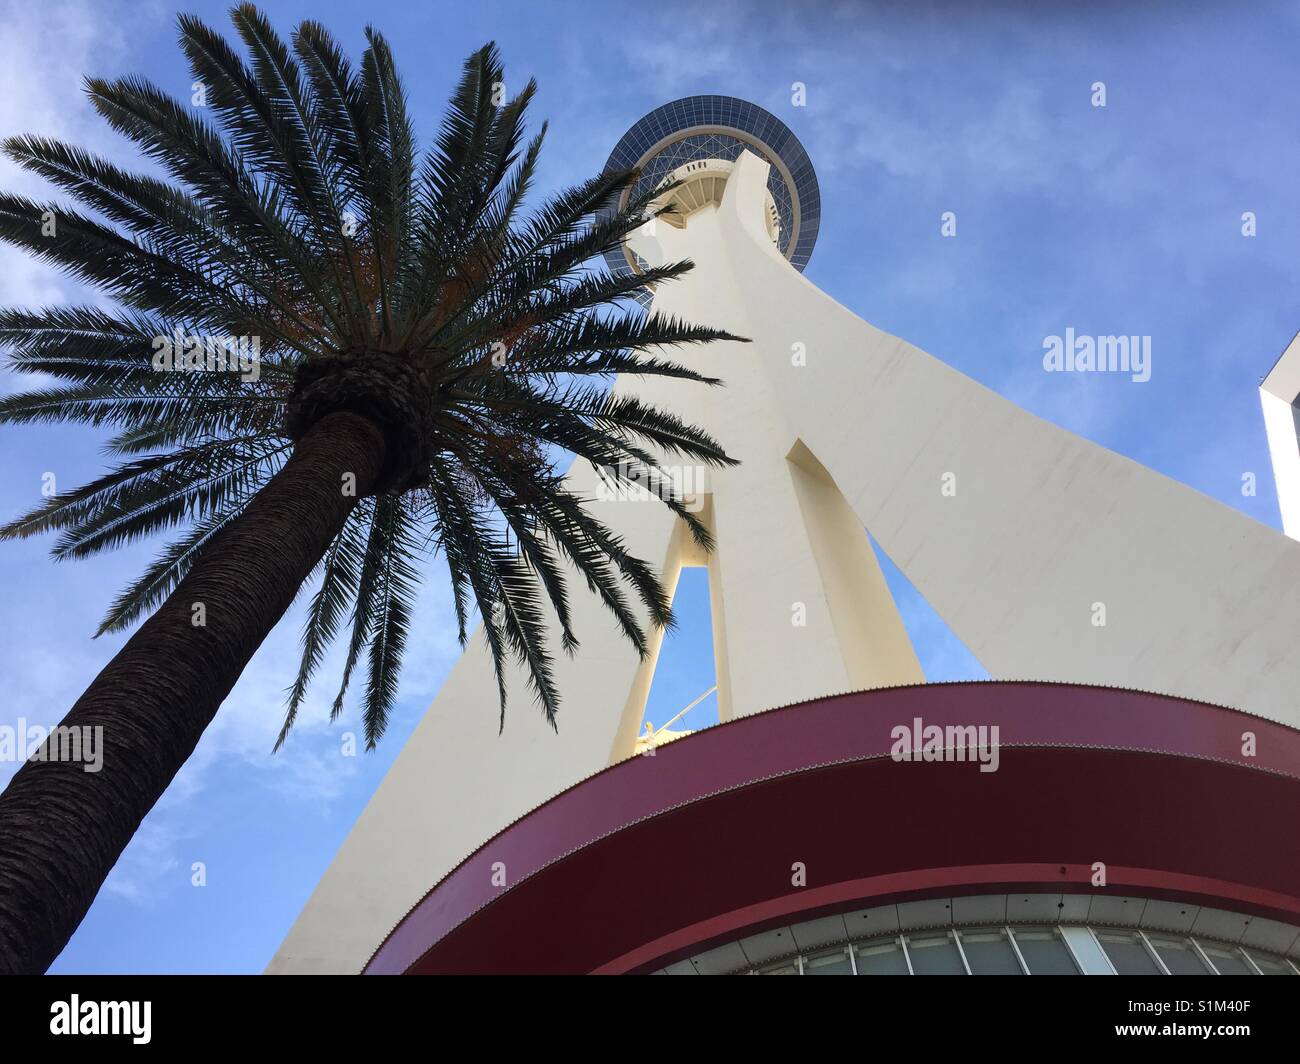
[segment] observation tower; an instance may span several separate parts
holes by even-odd
[[[671,589],[684,566],[707,567],[720,724],[669,743],[638,738],[659,649],[641,661],[591,596],[573,595],[580,652],[555,664],[564,703],[558,736],[536,714],[516,709],[499,736],[491,660],[476,636],[359,819],[270,965],[269,972],[473,972],[1110,973],[1300,974],[1300,859],[1294,842],[1300,792],[1300,543],[1145,467],[1034,416],[918,348],[863,321],[804,278],[823,218],[815,170],[797,136],[763,107],[726,96],[694,96],[655,108],[618,141],[608,165],[640,168],[642,189],[668,185],[673,208],[608,255],[616,273],[691,258],[696,269],[642,298],[646,309],[724,328],[753,342],[711,344],[680,356],[727,384],[712,390],[681,381],[618,379],[613,388],[659,404],[713,433],[742,464],[721,472],[681,469],[678,489],[712,531],[717,549],[701,555],[680,521],[658,502],[611,493],[599,471],[577,462],[568,478],[634,553],[658,566]],[[995,679],[985,683],[928,684],[876,560],[879,546]]]

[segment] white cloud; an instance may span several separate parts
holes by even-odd
[[[163,16],[157,4],[97,4],[80,0],[28,3],[18,0],[0,0],[0,79],[0,137],[31,133],[64,139],[109,156],[122,154],[124,143],[95,113],[82,89],[83,75],[111,73],[133,56],[131,41],[143,26],[157,23]],[[51,267],[7,245],[0,245],[0,296],[6,305],[41,305],[66,301],[73,291],[84,297],[85,290],[64,278]],[[37,198],[51,198],[51,187],[5,157],[0,157],[0,189]]]

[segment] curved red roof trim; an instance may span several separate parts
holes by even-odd
[[[366,967],[366,972],[616,972],[640,970],[752,931],[828,912],[913,897],[1022,890],[1089,892],[1093,862],[1106,863],[1109,893],[1173,898],[1300,923],[1300,860],[1292,840],[1300,803],[1300,732],[1271,721],[1207,704],[1134,691],[1066,684],[992,682],[892,688],[816,700],[717,726],[612,767],[562,793],[496,835],[428,892],[385,940]],[[893,728],[919,718],[928,726],[998,725],[1000,764],[995,773],[970,762],[896,762],[889,757]],[[794,862],[807,868],[807,886],[791,885]],[[508,872],[506,887],[492,884],[498,861]],[[1244,732],[1254,734],[1254,756],[1243,755]]]

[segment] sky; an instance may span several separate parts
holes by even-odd
[[[656,105],[698,92],[740,96],[769,109],[796,132],[818,170],[823,226],[805,276],[844,305],[1045,418],[1174,478],[1272,527],[1279,527],[1257,385],[1300,326],[1300,132],[1296,120],[1300,5],[1056,4],[671,2],[633,7],[614,1],[264,3],[284,36],[304,17],[322,21],[356,57],[367,18],[391,40],[423,142],[431,139],[465,56],[489,39],[501,46],[510,90],[538,78],[534,122],[550,121],[538,193],[595,175],[624,130]],[[459,654],[443,571],[431,564],[405,661],[399,710],[378,750],[345,757],[343,736],[358,725],[353,709],[332,726],[326,717],[338,661],[329,662],[285,751],[270,754],[296,664],[302,605],[293,608],[260,650],[176,781],[140,829],[53,972],[260,972]],[[224,4],[0,0],[0,136],[31,132],[61,137],[142,170],[138,157],[97,118],[79,89],[82,76],[140,74],[186,98],[191,80],[175,42],[175,14],[189,11],[230,32]],[[0,544],[0,724],[56,722],[125,639],[91,636],[111,597],[165,544],[155,541],[83,562],[54,564],[43,539]],[[0,515],[7,519],[38,502],[44,473],[69,488],[104,471],[103,433],[77,427],[7,427],[0,431]],[[705,575],[687,570],[676,595],[681,627],[666,639],[646,718],[662,723],[713,684]],[[1065,333],[1150,336],[1151,378],[1043,372],[1043,339]],[[882,562],[929,681],[985,677],[986,672],[885,558]],[[6,246],[0,248],[0,306],[58,305],[93,298],[77,284]],[[41,198],[51,190],[0,160],[0,188]],[[710,697],[683,724],[699,728],[717,717]],[[942,236],[944,212],[955,214],[956,235]],[[19,390],[21,381],[3,373],[0,390]],[[1255,216],[1255,235],[1243,235],[1244,213]],[[1,785],[18,767],[0,763]]]

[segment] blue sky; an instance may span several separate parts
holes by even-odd
[[[503,48],[509,87],[539,79],[534,117],[552,122],[541,173],[542,190],[593,175],[628,125],[660,103],[697,92],[742,96],[770,109],[798,133],[820,174],[823,226],[807,277],[874,325],[904,337],[1036,413],[1278,527],[1257,388],[1260,379],[1300,326],[1300,140],[1296,119],[1300,10],[1293,5],[1092,4],[1072,13],[1047,4],[669,3],[622,12],[620,2],[371,3],[266,3],[282,33],[306,16],[323,21],[356,55],[367,17],[392,40],[421,132],[430,139],[464,56],[490,38]],[[284,753],[270,755],[296,658],[297,610],[282,623],[256,657],[183,772],[128,850],[54,971],[250,972],[263,967],[457,655],[445,584],[432,566],[404,670],[400,710],[378,752],[349,759],[339,751],[354,718],[327,724],[330,669]],[[194,11],[225,28],[225,5],[0,0],[0,133],[45,132],[133,163],[131,150],[99,123],[78,90],[82,74],[142,73],[181,96],[191,82],[173,40],[176,11]],[[79,564],[53,564],[41,540],[0,545],[1,723],[55,723],[122,641],[89,638],[113,594],[160,545],[156,542]],[[32,506],[47,471],[68,488],[102,471],[98,433],[69,427],[0,431],[0,515],[11,516]],[[688,571],[677,597],[684,624],[666,643],[647,716],[659,724],[712,684],[705,579]],[[1070,328],[1081,334],[1140,334],[1152,337],[1152,379],[1140,385],[1120,375],[1045,374],[1042,340]],[[984,675],[978,664],[888,564],[889,576],[931,681]],[[38,305],[87,299],[78,285],[0,247],[0,305]],[[39,184],[0,161],[0,188],[41,196]],[[940,236],[942,212],[956,212],[957,236]],[[1092,84],[1105,82],[1107,107],[1091,106]],[[1241,235],[1244,211],[1257,215],[1257,236]],[[717,712],[711,699],[690,717],[697,726]],[[1258,495],[1242,496],[1242,474],[1258,476]],[[207,886],[191,886],[193,863],[205,864]],[[792,105],[792,83],[806,85],[806,107]],[[0,763],[0,784],[16,769]]]

